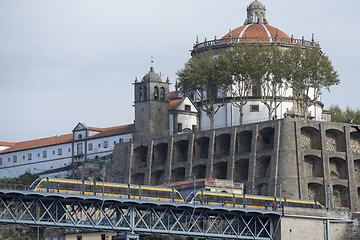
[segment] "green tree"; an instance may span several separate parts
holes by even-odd
[[[290,72],[289,78],[293,92],[293,97],[300,107],[303,115],[306,119],[308,116],[308,108],[313,105],[318,101],[321,94],[321,90],[324,88],[329,91],[331,86],[339,84],[340,81],[337,73],[334,69],[330,60],[319,48],[311,47],[301,48],[301,46],[295,46],[289,50]]]
[[[230,50],[225,53],[220,60],[224,62],[223,66],[225,67],[232,80],[232,83],[228,85],[228,91],[233,99],[232,104],[239,108],[239,123],[242,124],[243,122],[243,108],[247,103],[251,92],[252,84],[251,78],[249,73],[252,68],[248,65],[252,62],[248,61],[251,49],[248,45],[236,45],[233,50]]]
[[[334,112],[331,119],[332,119],[332,123],[333,122],[350,123],[350,119],[354,124],[360,124],[360,109],[354,110],[349,107],[345,108],[347,109],[343,111],[338,105],[332,105],[329,110]]]
[[[219,60],[219,56],[215,56],[212,51],[207,51],[198,56],[193,56],[185,65],[184,69],[178,71],[177,74],[179,77],[178,87],[185,95],[193,95],[200,104],[199,105],[202,111],[204,111],[210,120],[210,126],[212,130],[214,126],[214,116],[224,104],[224,99],[226,95],[226,90],[231,81],[230,77],[223,66],[224,62]]]
[[[282,50],[275,45],[271,45],[261,49],[262,53],[265,63],[263,66],[266,71],[265,76],[260,80],[262,92],[261,96],[261,100],[268,110],[268,119],[270,120],[273,114],[277,115],[276,110],[283,101],[290,86],[287,80],[290,74],[290,69],[288,55],[285,51]]]

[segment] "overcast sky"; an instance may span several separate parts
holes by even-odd
[[[169,77],[171,82],[175,82],[177,69],[181,69],[190,56],[190,50],[198,35],[201,40],[222,37],[230,30],[242,26],[246,17],[246,7],[252,2],[241,0],[173,0],[169,1],[161,0],[51,0],[0,0],[0,141],[20,141],[70,133],[79,121],[94,127],[108,127],[132,123],[134,119],[133,106],[133,84],[135,77],[142,78],[149,70],[151,58],[153,56],[155,71],[163,74],[164,78]],[[360,1],[316,0],[289,1],[283,0],[261,0],[266,7],[269,24],[296,38],[304,37],[310,41],[312,32],[325,53],[329,56],[340,76],[341,84],[331,88],[331,93],[324,93],[322,99],[327,110],[333,103],[343,107],[360,108],[360,96],[358,92],[360,47],[359,14]]]

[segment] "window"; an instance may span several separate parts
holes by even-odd
[[[178,132],[182,132],[182,123],[178,123]]]
[[[2,158],[0,158],[0,165],[2,165]]]
[[[88,145],[88,149],[89,151],[93,150],[93,146],[92,143],[89,143]]]
[[[46,158],[47,156],[47,151],[43,151],[43,158]]]
[[[58,150],[58,155],[62,155],[62,149],[60,147]]]
[[[259,105],[250,105],[250,112],[259,112]]]
[[[14,163],[17,162],[17,156],[13,156],[13,161]]]
[[[165,90],[162,86],[160,89],[160,100],[164,101],[165,99]]]
[[[8,158],[8,162],[10,162],[10,158]]]
[[[25,160],[25,155],[23,155],[23,160]]]
[[[192,131],[195,132],[196,130],[196,125],[192,125]]]
[[[101,147],[101,144],[99,142],[98,147]]]
[[[101,234],[101,240],[106,240],[105,236],[107,236],[105,234]]]
[[[78,155],[82,154],[82,143],[78,143],[77,146],[77,153]]]
[[[261,87],[258,85],[253,85],[252,88],[252,96],[260,96],[261,94]]]
[[[108,148],[108,141],[104,141],[104,142],[103,145],[104,143],[104,148]]]
[[[71,152],[71,148],[70,149],[69,147],[68,152]]]
[[[32,160],[32,153],[28,153],[28,160]]]
[[[78,137],[78,139],[82,139],[82,134],[79,134]]]
[[[191,106],[189,105],[185,105],[185,111],[191,111]]]
[[[38,157],[40,157],[40,153],[38,153]]]
[[[159,100],[159,89],[156,85],[154,88],[154,100]]]
[[[77,236],[76,240],[77,239],[78,240],[82,240],[82,236],[81,235]]]
[[[55,155],[55,150],[53,150],[53,155]]]
[[[147,88],[148,87],[144,86],[143,99],[144,100],[146,101],[147,99]]]
[[[139,101],[142,101],[142,97],[143,93],[142,87],[140,87],[139,90]]]
[[[120,138],[119,141],[119,143],[123,142],[123,138]]]

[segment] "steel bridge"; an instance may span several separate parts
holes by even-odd
[[[193,204],[159,201],[151,201],[94,195],[77,195],[14,190],[0,190],[0,224],[13,224],[37,227],[53,227],[71,229],[110,231],[132,234],[151,234],[166,235],[189,236],[210,239],[216,238],[229,239],[245,239],[268,240],[274,239],[277,227],[279,223],[281,212],[263,209],[234,207],[230,205],[221,206]]]

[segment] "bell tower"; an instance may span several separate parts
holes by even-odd
[[[161,78],[161,75],[156,73],[153,67],[151,67],[149,72],[139,81],[135,79],[134,87],[135,111],[135,117],[134,140],[137,141],[146,141],[152,138],[167,136],[169,135],[169,86],[170,84],[168,79],[164,83]]]

